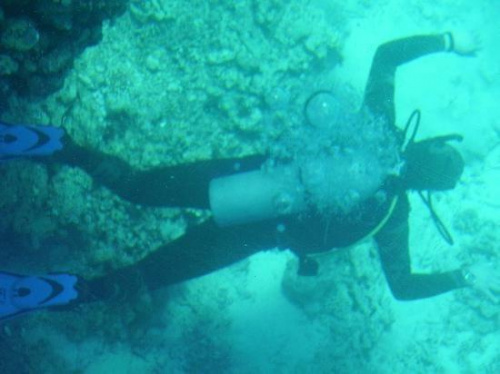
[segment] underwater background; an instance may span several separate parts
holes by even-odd
[[[311,93],[321,89],[332,89],[359,106],[373,54],[380,43],[404,36],[462,30],[478,34],[483,47],[476,58],[463,58],[450,54],[431,55],[400,68],[397,75],[396,110],[399,127],[417,107],[423,114],[420,138],[458,132],[466,137],[459,147],[467,166],[461,183],[451,192],[436,194],[436,207],[455,237],[455,246],[448,246],[438,234],[424,206],[412,195],[410,247],[415,271],[446,271],[482,258],[500,266],[500,184],[500,51],[498,47],[500,5],[499,1],[431,0],[328,1],[324,0],[224,0],[4,1],[0,5],[0,115],[3,122],[63,125],[79,144],[119,156],[139,168],[263,152],[278,142],[303,121],[303,103]],[[500,306],[467,289],[424,300],[398,303],[390,294],[371,241],[322,256],[320,275],[312,278],[297,277],[295,256],[271,248],[224,270],[156,292],[144,294],[134,302],[87,305],[68,312],[41,312],[9,321],[0,326],[0,373],[402,373],[500,373]],[[133,263],[208,217],[204,211],[139,207],[121,200],[105,189],[95,186],[84,172],[69,167],[49,168],[27,160],[0,165],[0,269],[24,273],[71,272],[90,277]]]

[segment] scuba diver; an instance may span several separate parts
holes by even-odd
[[[407,191],[419,190],[443,236],[452,239],[433,210],[430,195],[425,196],[422,191],[443,191],[453,189],[462,174],[465,162],[449,142],[462,139],[457,134],[415,141],[416,128],[408,141],[404,139],[412,121],[408,122],[404,132],[397,128],[395,122],[394,91],[396,69],[401,65],[431,53],[450,52],[465,56],[475,54],[475,47],[460,39],[455,40],[451,33],[436,35],[416,36],[388,42],[378,48],[372,63],[361,111],[387,131],[380,144],[393,144],[384,164],[373,159],[379,153],[365,154],[365,146],[351,151],[339,149],[287,162],[269,161],[268,155],[257,155],[240,158],[209,160],[147,170],[136,170],[119,158],[79,146],[67,134],[59,141],[57,130],[46,130],[50,137],[55,136],[51,155],[37,160],[46,163],[59,163],[80,168],[92,176],[93,180],[131,203],[154,207],[173,207],[206,209],[212,212],[212,217],[197,226],[188,228],[185,235],[159,248],[138,262],[93,279],[70,275],[54,275],[38,277],[23,277],[4,273],[0,275],[0,318],[4,319],[20,313],[44,307],[60,309],[61,305],[69,307],[83,303],[127,298],[143,289],[154,290],[204,275],[230,265],[260,251],[275,247],[292,250],[299,258],[298,274],[305,276],[316,275],[319,265],[313,255],[349,246],[367,237],[373,237],[378,249],[383,270],[392,294],[399,300],[412,300],[430,297],[463,287],[473,287],[494,298],[500,290],[500,276],[489,267],[481,264],[442,273],[420,274],[412,272],[409,250],[409,205]],[[316,125],[328,120],[334,104],[328,91],[321,91],[311,96],[304,108],[306,120]],[[4,152],[6,157],[34,156],[32,142],[25,142],[21,131],[8,130],[0,141],[0,157],[5,143],[17,152]],[[25,297],[34,299],[26,304],[19,301]]]

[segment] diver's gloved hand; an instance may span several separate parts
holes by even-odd
[[[40,156],[45,156],[50,155],[62,148],[62,144],[61,139],[64,134],[64,130],[53,126],[31,125],[16,125],[0,122],[0,161],[25,157]]]
[[[444,34],[446,39],[447,46],[447,50],[455,53],[461,56],[470,57],[474,57],[481,48],[481,42],[480,38],[478,34],[462,31],[454,31],[456,32]]]
[[[0,322],[6,319],[12,318],[21,314],[45,308],[49,308],[65,306],[78,298],[78,292],[75,286],[79,280],[75,275],[67,274],[50,274],[42,276],[27,276],[4,272],[0,272]]]
[[[464,277],[469,286],[477,290],[489,298],[493,303],[500,303],[500,272],[493,264],[482,262],[471,266],[464,272]]]

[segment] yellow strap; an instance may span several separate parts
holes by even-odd
[[[362,238],[355,243],[357,243],[362,241],[377,234],[385,225],[389,219],[392,215],[393,212],[400,197],[396,195],[392,200],[388,210],[386,214],[376,227],[372,230],[366,235]]]
[[[392,200],[390,204],[389,208],[386,214],[376,227],[373,229],[366,235],[360,239],[353,243],[348,246],[349,247],[353,246],[368,238],[377,234],[385,225],[393,213],[397,203],[399,199],[399,196],[395,196]],[[327,255],[337,250],[335,249],[329,250],[325,252],[313,253],[307,255],[313,258],[319,258],[325,255]]]

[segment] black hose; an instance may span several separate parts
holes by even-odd
[[[404,152],[408,146],[408,145],[413,143],[414,141],[420,126],[421,115],[421,111],[419,109],[415,109],[412,113],[408,119],[403,132],[404,136],[403,138],[406,139],[407,137],[408,131],[414,120],[415,118],[415,123],[413,131],[409,139],[403,145],[401,151]]]
[[[449,245],[454,245],[454,241],[451,234],[441,219],[440,219],[435,210],[432,203],[431,193],[427,190],[427,197],[420,191],[417,192],[424,203],[428,208],[432,219],[439,233],[443,238]]]

